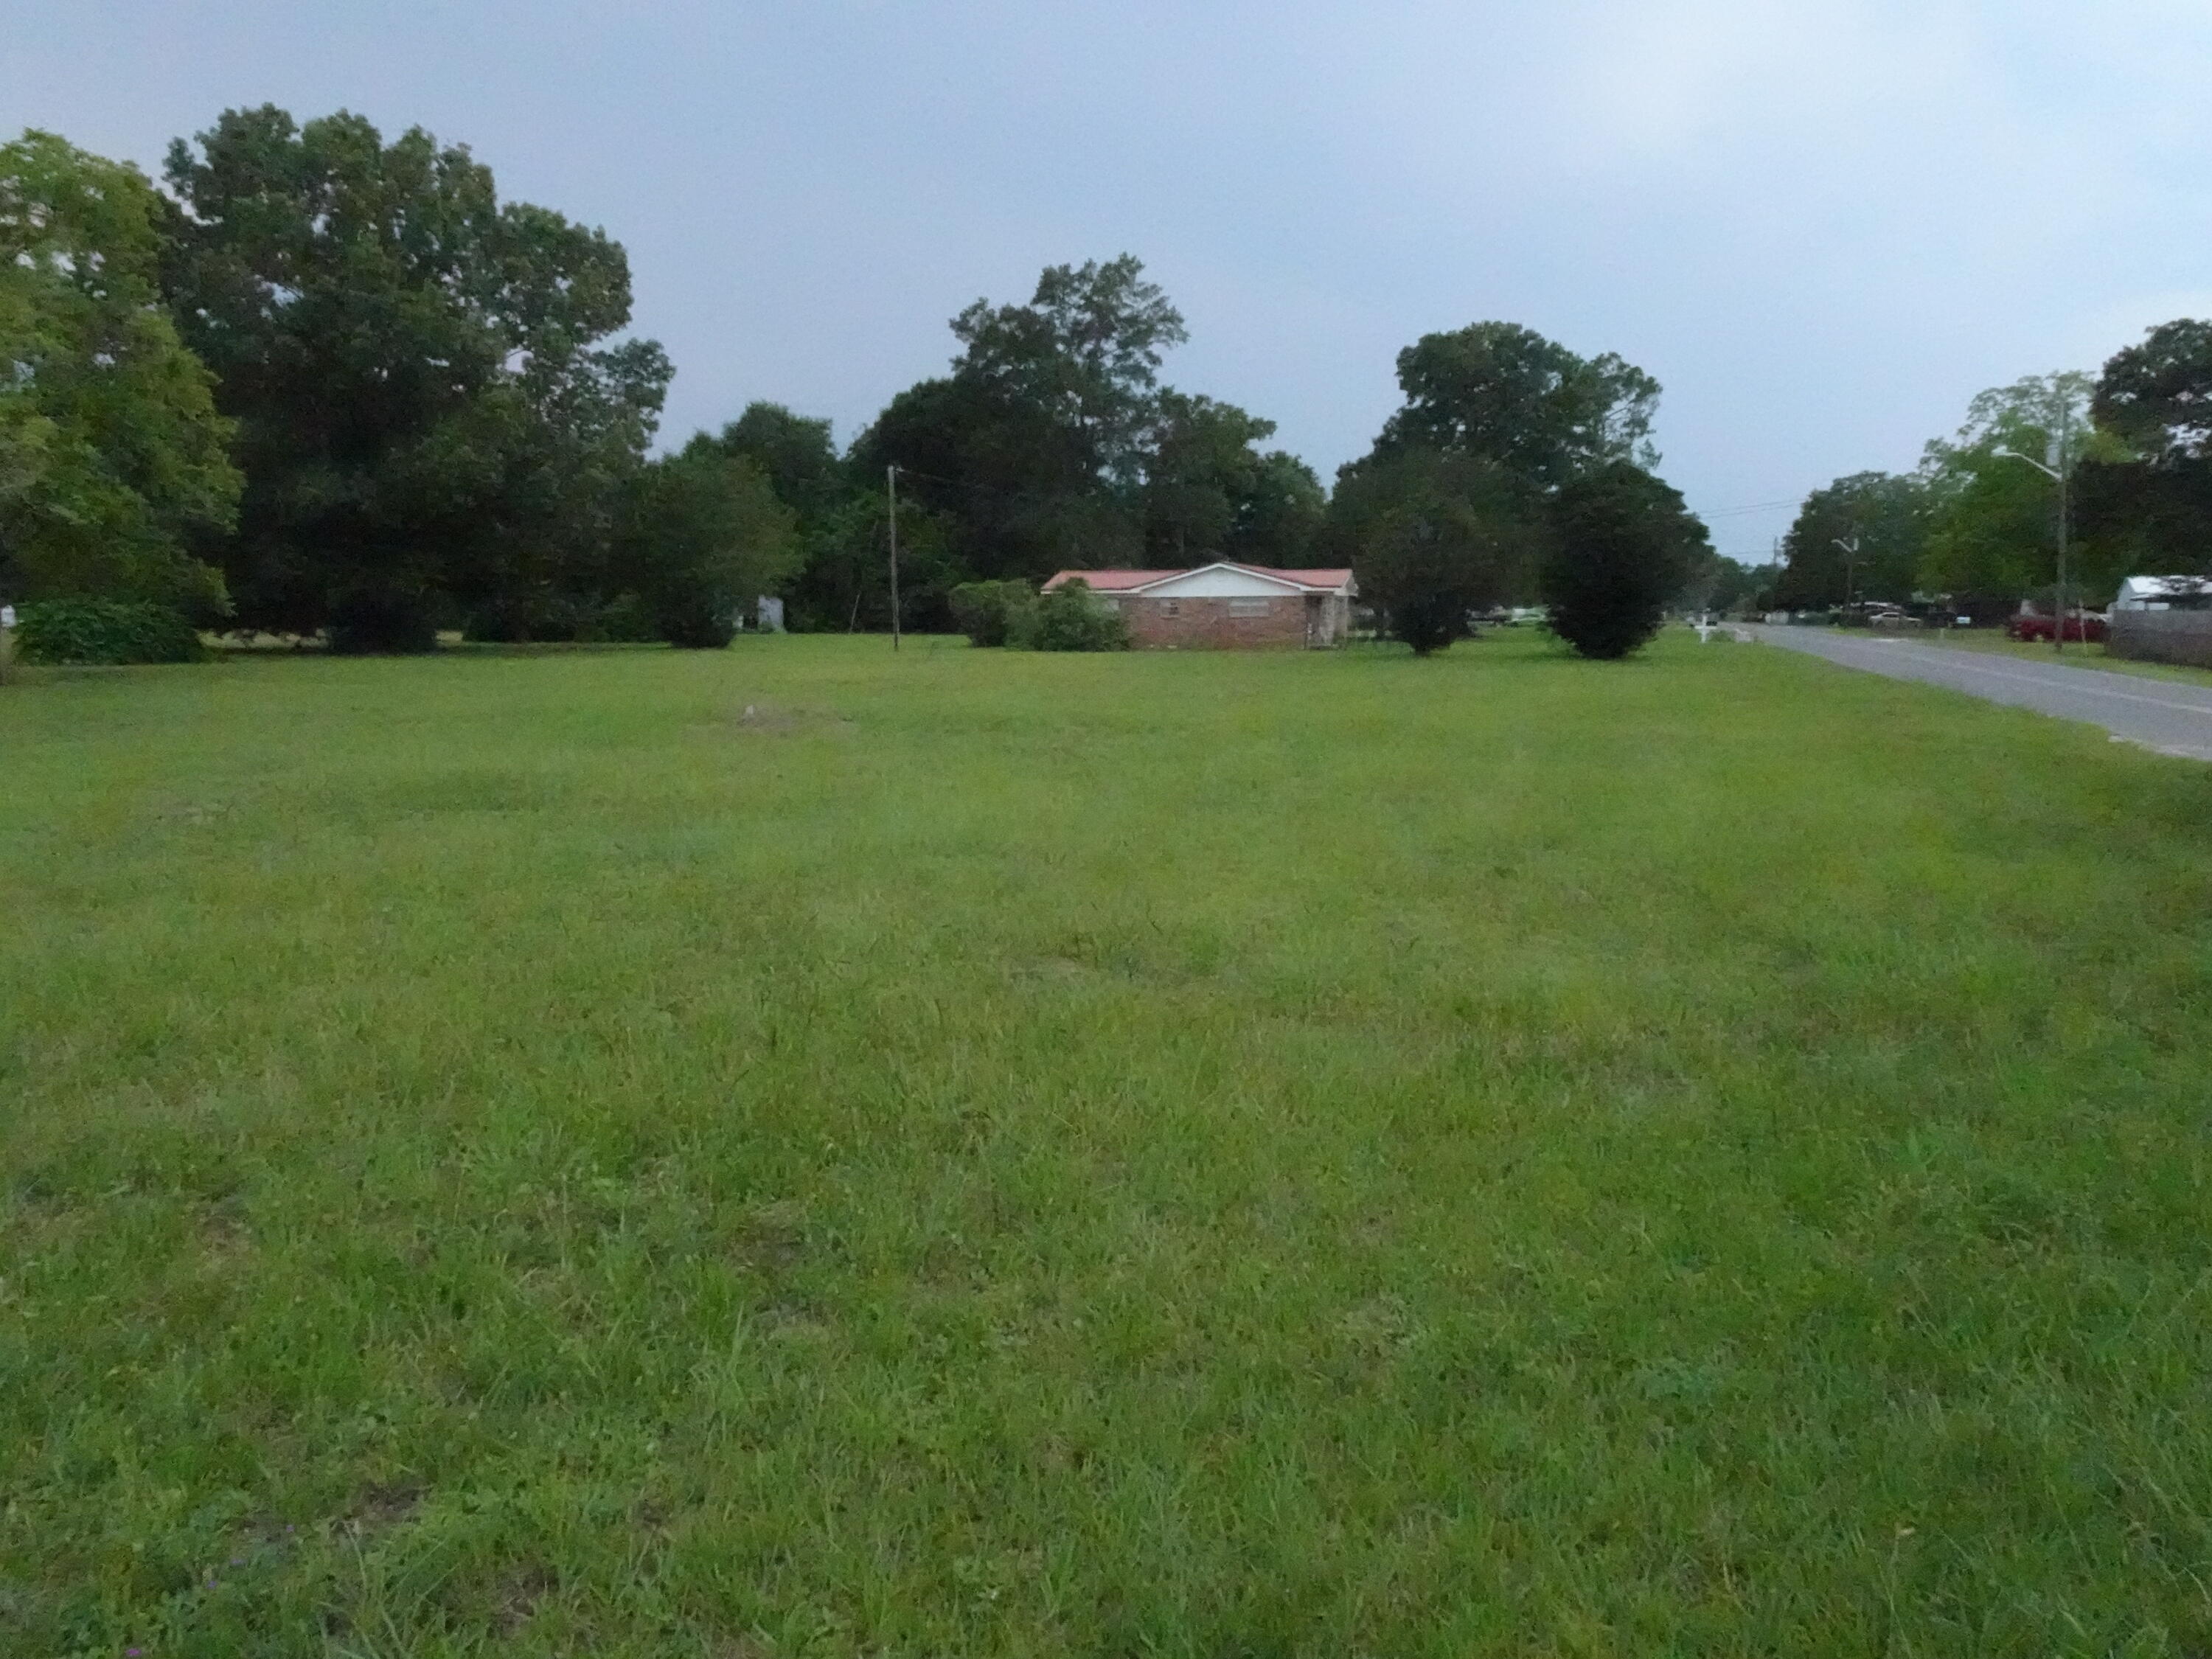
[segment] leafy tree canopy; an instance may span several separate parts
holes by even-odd
[[[889,571],[890,514],[886,492],[879,488],[851,494],[808,533],[805,574],[793,585],[794,626],[814,632],[889,629],[892,614]],[[900,625],[907,629],[929,631],[955,625],[951,592],[963,580],[963,568],[951,550],[956,529],[941,514],[902,496],[898,512]]]
[[[1662,388],[1651,376],[1610,352],[1589,360],[1523,326],[1494,320],[1424,337],[1399,354],[1396,370],[1406,403],[1389,419],[1376,444],[1377,455],[1422,447],[1491,459],[1536,494],[1556,488],[1580,471],[1617,460],[1652,467],[1659,459],[1650,434]]]
[[[230,428],[216,411],[210,374],[181,343],[157,295],[157,195],[137,169],[85,153],[51,133],[33,131],[0,149],[0,592],[18,599],[78,598],[163,603],[211,620],[228,609],[219,574],[185,552],[189,535],[230,524],[241,483],[225,452]]]
[[[1379,612],[1389,632],[1425,657],[1468,634],[1472,613],[1511,598],[1523,582],[1537,538],[1521,483],[1490,458],[1415,448],[1344,469],[1334,507],[1336,535],[1351,554],[1363,599]]]
[[[1616,460],[1580,474],[1561,488],[1548,503],[1553,535],[1541,567],[1541,587],[1553,629],[1583,657],[1613,659],[1633,653],[1657,633],[1668,603],[1711,551],[1705,526],[1687,510],[1679,492],[1629,462]]]
[[[426,611],[441,598],[551,578],[544,562],[609,529],[616,483],[641,459],[671,371],[652,342],[601,346],[630,316],[629,267],[619,244],[538,206],[499,202],[489,168],[416,128],[388,144],[366,119],[344,112],[305,124],[269,106],[228,112],[193,145],[173,144],[166,173],[176,199],[163,279],[183,333],[220,377],[219,404],[239,422],[238,452],[247,478],[237,536],[222,551],[244,617],[257,625],[303,630],[335,622],[363,643],[420,635]]]
[[[711,441],[726,456],[750,460],[768,477],[780,500],[799,517],[802,528],[809,528],[841,502],[848,489],[847,474],[833,441],[830,420],[800,416],[781,404],[756,400]],[[863,489],[873,482],[863,479]]]
[[[949,527],[954,558],[975,577],[1034,579],[1060,567],[1094,568],[1139,560],[1147,544],[1189,545],[1227,534],[1241,509],[1246,459],[1222,458],[1237,428],[1257,434],[1273,428],[1228,405],[1162,391],[1157,376],[1165,352],[1188,337],[1182,317],[1133,256],[1046,270],[1027,304],[974,303],[951,323],[962,348],[947,376],[922,382],[897,396],[854,447],[855,475],[875,477],[894,462],[907,474],[915,496]]]
[[[2056,575],[2058,496],[2053,480],[2014,455],[2056,464],[2063,436],[2067,464],[2124,461],[2129,451],[2113,434],[2097,431],[2089,418],[2093,383],[2086,374],[2067,372],[2032,377],[1978,394],[1970,404],[1966,421],[1952,439],[1934,441],[1926,447],[1922,471],[1930,505],[1918,582],[1925,589],[2009,601],[2052,584]],[[2112,544],[2076,535],[2073,577],[2087,592],[2116,586],[2124,558]]]
[[[1034,411],[1073,435],[1081,465],[1095,479],[1130,488],[1139,483],[1146,429],[1155,416],[1154,386],[1165,350],[1188,339],[1183,319],[1158,286],[1144,278],[1141,262],[1127,253],[1108,262],[1049,267],[1042,274],[1030,303],[994,307],[980,299],[954,319],[951,327],[964,349],[955,366],[955,375],[993,390],[1009,407]]]
[[[1222,550],[1237,522],[1240,508],[1258,492],[1264,464],[1254,446],[1274,433],[1275,423],[1209,398],[1164,389],[1155,398],[1153,421],[1143,452],[1143,499],[1147,545],[1163,557],[1186,562],[1193,553]]]
[[[1326,530],[1328,496],[1317,475],[1305,461],[1278,449],[1259,455],[1257,467],[1232,503],[1231,524],[1222,550],[1226,556],[1237,562],[1286,568],[1307,568],[1315,558]]]
[[[777,590],[796,569],[801,555],[795,514],[780,500],[766,473],[750,459],[731,457],[714,439],[702,434],[678,453],[648,464],[634,477],[623,545],[622,573],[642,598],[659,637],[682,647],[719,648],[729,643],[741,615],[749,613],[759,596]]]
[[[1771,564],[1753,566],[1735,559],[1716,554],[1694,561],[1694,572],[1676,600],[1686,610],[1726,613],[1757,606],[1762,596],[1769,596],[1781,571]]]
[[[2151,330],[2144,341],[2118,354],[2105,366],[2091,404],[2098,423],[2128,445],[2140,459],[2132,462],[2095,454],[2084,463],[2080,477],[2079,516],[2086,538],[2103,552],[2106,574],[2201,574],[2212,569],[2212,322],[2179,319]]]
[[[2120,351],[2107,362],[2092,395],[2092,407],[2098,425],[2123,438],[2145,459],[2154,464],[2212,460],[2212,321],[2178,319],[2151,329],[2145,341]]]
[[[1933,501],[1925,479],[1870,471],[1842,477],[1809,494],[1784,541],[1784,567],[1776,587],[1775,603],[1790,609],[1824,609],[1870,599],[1903,602],[1917,586]],[[1856,544],[1856,554],[1844,544]]]

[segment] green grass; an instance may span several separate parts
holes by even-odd
[[[2212,1645],[2212,1169],[2205,1115],[2212,993],[2212,774],[2064,725],[1773,651],[1665,641],[1644,661],[1587,665],[1511,636],[1423,663],[1389,654],[1037,656],[850,640],[745,640],[728,653],[459,653],[415,663],[252,658],[197,668],[27,675],[0,704],[0,1647],[8,1656],[908,1655],[2200,1655]]]

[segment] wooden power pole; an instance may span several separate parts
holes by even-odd
[[[889,563],[891,625],[894,651],[900,649],[900,609],[898,576],[897,503],[896,482],[898,468],[893,465],[887,466],[887,483],[889,513]]]

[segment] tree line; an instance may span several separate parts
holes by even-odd
[[[1351,564],[1387,628],[1424,653],[1449,645],[1483,608],[1543,596],[1578,647],[1614,655],[1648,637],[1664,601],[1712,565],[1703,528],[1653,471],[1656,381],[1611,354],[1587,360],[1522,327],[1495,322],[1425,337],[1399,356],[1403,405],[1330,489],[1250,411],[1161,381],[1165,356],[1188,337],[1183,318],[1133,257],[1046,269],[1025,302],[977,301],[952,319],[949,370],[902,391],[841,452],[828,422],[767,401],[659,456],[652,452],[673,367],[658,343],[630,337],[631,277],[622,245],[549,209],[501,198],[483,161],[415,128],[392,140],[349,112],[301,123],[268,106],[232,112],[168,151],[162,184],[38,131],[0,149],[0,596],[137,601],[211,628],[324,638],[337,650],[425,649],[442,627],[490,640],[647,639],[718,646],[757,595],[780,595],[796,629],[855,630],[890,625],[885,477],[896,469],[902,496],[900,622],[915,629],[949,627],[963,585],[1036,581],[1056,570],[1231,560],[1268,567]]]
[[[1915,593],[1947,596],[1954,611],[1984,618],[2011,611],[2022,599],[2049,604],[2057,579],[2060,495],[2052,478],[2023,457],[2068,475],[2069,601],[2102,602],[2127,575],[2212,574],[2212,323],[2179,319],[2150,329],[2143,340],[2114,354],[2097,376],[2075,371],[2033,376],[1978,394],[1956,434],[1929,442],[1912,473],[1856,472],[1810,493],[1781,545],[1782,563],[1754,602],[1788,610],[1831,609],[1872,600],[1905,601]]]

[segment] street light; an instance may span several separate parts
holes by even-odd
[[[2062,402],[2058,432],[2051,453],[2057,465],[2051,465],[2003,445],[1996,446],[1990,453],[1995,456],[2021,460],[2051,477],[2057,486],[2057,550],[2054,651],[2063,653],[2066,607],[2069,459],[2067,453],[2070,410]]]
[[[1855,534],[1849,541],[1839,538],[1832,538],[1834,544],[1846,554],[1846,613],[1851,608],[1855,587],[1855,563],[1861,547],[1862,538]]]

